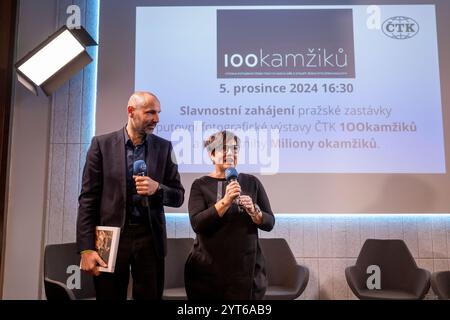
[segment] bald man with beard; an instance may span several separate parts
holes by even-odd
[[[172,159],[172,143],[155,135],[153,131],[158,123],[161,110],[160,101],[155,95],[149,92],[136,92],[130,97],[127,107],[128,120],[125,127],[111,133],[94,137],[89,148],[83,173],[77,221],[77,243],[81,256],[81,269],[94,275],[97,300],[126,300],[130,271],[133,281],[133,300],[161,300],[164,284],[164,260],[166,252],[166,231],[164,206],[180,207],[184,200],[184,189],[181,183],[177,165]],[[120,226],[121,231],[116,263],[114,273],[98,272],[98,266],[107,266],[95,250],[95,226]],[[133,176],[133,163],[139,160],[145,161],[147,168],[147,176]]]

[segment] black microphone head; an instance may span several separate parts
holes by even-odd
[[[233,167],[230,167],[225,170],[225,177],[228,183],[229,182],[235,180],[237,180],[238,174],[237,170]]]
[[[147,167],[145,161],[142,160],[138,160],[133,163],[133,175],[137,175],[146,176],[147,174]]]

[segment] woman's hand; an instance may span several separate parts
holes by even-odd
[[[244,208],[247,213],[252,219],[256,224],[258,224],[262,223],[262,212],[258,210],[253,201],[250,196],[245,195],[241,195],[239,198],[239,205]]]
[[[224,217],[223,216],[230,207],[235,199],[240,195],[241,189],[239,183],[236,181],[232,181],[231,183],[227,185],[226,190],[225,196],[216,203],[215,206],[217,213],[220,217]]]
[[[236,198],[240,196],[241,190],[239,183],[236,181],[232,181],[231,183],[227,185],[226,190],[225,196],[224,196],[223,200],[227,205],[231,205]]]
[[[251,216],[255,214],[256,213],[255,210],[254,204],[251,198],[252,197],[250,197],[246,195],[241,195],[239,199],[239,205],[243,208],[244,208],[247,213]]]

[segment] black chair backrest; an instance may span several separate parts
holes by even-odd
[[[261,238],[260,241],[262,252],[265,258],[265,262],[267,277],[270,285],[285,285],[293,282],[296,275],[297,262],[286,240],[282,238]]]
[[[356,261],[356,265],[363,273],[367,273],[367,267],[374,264],[380,268],[382,285],[382,289],[397,289],[402,288],[406,289],[410,287],[409,280],[411,279],[411,275],[418,267],[412,255],[403,240],[395,239],[367,239],[364,244]]]
[[[44,256],[44,277],[61,283],[66,284],[69,277],[70,277],[74,274],[74,270],[67,269],[71,266],[79,267],[80,263],[80,256],[77,248],[76,243],[67,243],[63,244],[46,245]],[[92,276],[80,270],[79,270],[81,278],[80,279],[80,289],[75,288],[71,290],[76,299],[86,299],[95,297],[95,291]]]
[[[184,273],[185,263],[194,243],[194,239],[190,238],[169,238],[167,242],[167,255],[165,261],[165,282],[164,287],[170,289],[168,288],[173,288],[184,287]]]

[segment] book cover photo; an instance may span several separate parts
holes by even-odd
[[[120,235],[120,228],[118,227],[96,226],[96,250],[100,256],[107,265],[107,268],[99,266],[98,270],[102,272],[114,272]]]

